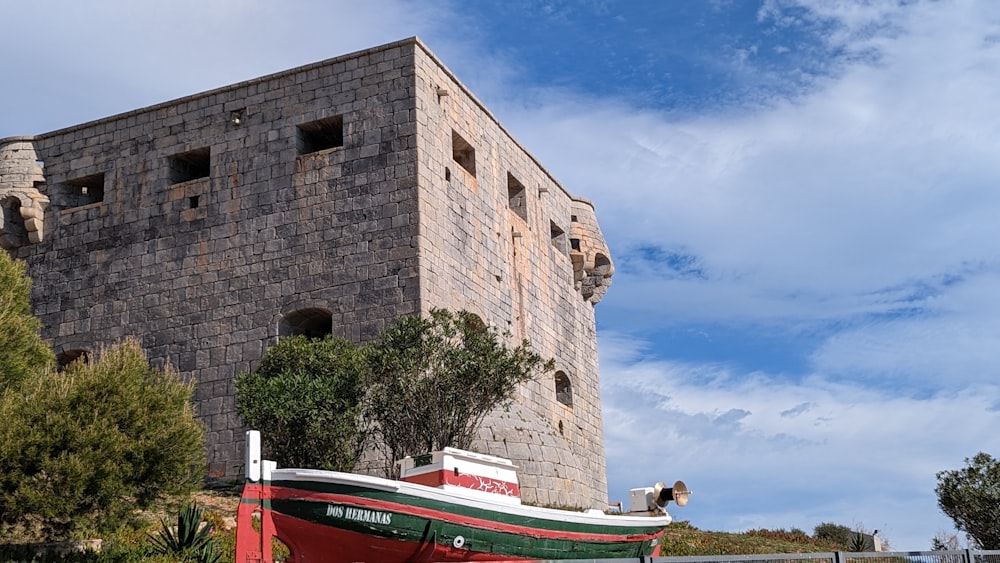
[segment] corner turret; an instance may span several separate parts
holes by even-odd
[[[570,234],[572,246],[570,255],[573,264],[575,288],[580,291],[584,299],[595,305],[600,301],[610,285],[614,269],[607,243],[598,225],[592,202],[583,198],[572,198],[573,219]]]
[[[45,181],[41,164],[36,155],[32,137],[14,137],[0,140],[0,249],[13,251],[28,244],[37,244],[42,241],[44,212],[49,202],[48,198],[42,191]]]

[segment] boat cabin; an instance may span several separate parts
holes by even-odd
[[[417,456],[409,456],[396,462],[400,467],[400,481],[419,484],[444,490],[461,492],[467,496],[472,495],[476,497],[515,504],[521,504],[517,473],[517,467],[508,459],[452,448],[445,449]]]

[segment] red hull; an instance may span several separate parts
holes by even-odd
[[[433,543],[406,542],[333,528],[271,511],[251,503],[241,503],[237,517],[236,563],[270,563],[274,561],[270,543],[271,536],[277,538],[289,548],[291,555],[286,561],[297,562],[321,561],[332,563],[358,563],[365,562],[394,563],[498,561],[530,561],[531,559],[515,558],[489,553],[476,552]],[[246,484],[243,497],[262,498],[264,490],[262,485]],[[259,517],[259,530],[250,522]]]
[[[559,511],[498,505],[493,509],[482,501],[456,503],[454,496],[428,487],[347,474],[308,472],[301,481],[287,481],[300,470],[288,470],[282,485],[246,483],[237,519],[237,563],[272,563],[271,538],[276,538],[289,547],[291,555],[286,561],[348,563],[360,562],[383,563],[487,561],[536,561],[569,558],[622,557],[657,554],[657,542],[670,518],[662,522],[636,525],[627,516],[593,524],[594,517],[574,513],[552,516]],[[288,486],[297,483],[306,485],[301,488]],[[562,519],[576,520],[575,525]]]

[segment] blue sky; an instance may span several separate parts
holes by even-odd
[[[184,0],[157,2],[36,0],[4,3],[0,48],[4,53],[0,137],[39,133],[415,35],[419,36],[570,191],[593,200],[617,267],[613,285],[597,309],[610,494],[623,501],[630,486],[683,477],[695,491],[691,504],[673,514],[703,529],[812,528],[821,521],[877,529],[899,550],[927,549],[934,534],[952,529],[933,497],[936,471],[957,468],[978,451],[1000,455],[1000,189],[1000,4],[986,0],[867,2],[820,0],[529,1],[479,2]]]

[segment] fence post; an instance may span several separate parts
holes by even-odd
[[[964,553],[965,562],[968,563],[976,563],[975,558],[975,556],[972,549],[968,548],[964,550],[965,554]]]
[[[843,555],[843,552],[839,551],[835,551],[834,554],[833,563],[845,563],[845,559]]]

